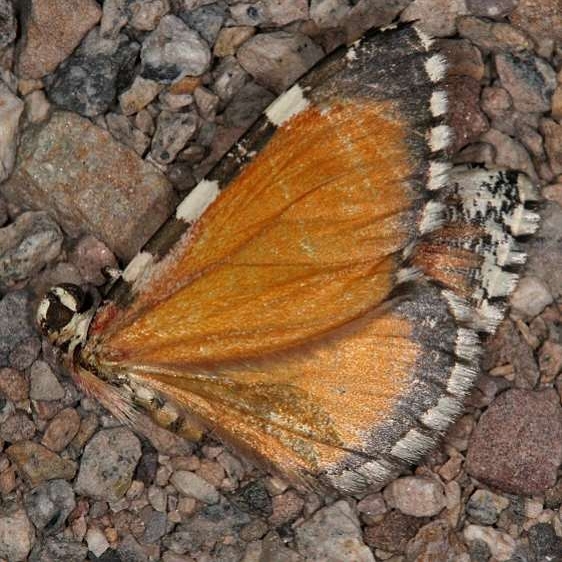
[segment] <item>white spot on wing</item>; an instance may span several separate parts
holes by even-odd
[[[265,111],[265,113],[270,122],[276,126],[280,126],[287,121],[307,108],[309,104],[302,89],[297,83],[288,90],[277,98]]]
[[[435,83],[440,82],[445,76],[447,67],[446,60],[444,56],[440,54],[435,54],[426,60],[425,65],[426,72],[430,80]]]
[[[432,93],[430,99],[430,110],[433,117],[437,117],[443,115],[447,112],[448,106],[448,101],[446,92],[442,90],[437,90]]]
[[[58,297],[60,301],[65,307],[74,312],[77,312],[77,303],[75,298],[72,294],[67,291],[62,287],[55,287],[52,292]]]
[[[217,181],[211,181],[204,179],[198,183],[196,187],[185,197],[176,210],[176,219],[191,223],[198,219],[209,205],[215,200],[219,193],[219,185]]]
[[[450,127],[446,125],[439,125],[430,129],[429,142],[430,149],[434,152],[446,149],[449,145],[451,141],[452,135],[452,131]]]
[[[445,220],[445,207],[442,203],[435,201],[430,201],[425,205],[419,226],[419,230],[420,234],[425,234],[433,231],[442,226]]]
[[[153,255],[148,252],[140,252],[134,257],[125,269],[122,276],[125,281],[129,283],[133,283],[141,274],[145,269],[153,263]]]
[[[416,25],[414,29],[421,43],[425,50],[429,50],[431,48],[435,41],[432,37],[423,31]]]
[[[440,189],[445,186],[448,180],[448,173],[451,168],[451,164],[447,162],[435,161],[430,161],[429,174],[427,188],[432,191]]]

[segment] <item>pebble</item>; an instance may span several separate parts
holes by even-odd
[[[485,70],[483,59],[480,50],[468,41],[463,39],[444,39],[439,42],[440,49],[448,62],[448,67],[447,72],[449,77],[454,76],[468,76],[479,82],[483,78]]]
[[[213,74],[214,80],[212,88],[219,97],[223,104],[227,104],[244,85],[249,79],[249,75],[237,61],[234,57],[225,57],[218,65]]]
[[[8,178],[12,171],[16,160],[17,138],[19,121],[24,108],[24,102],[12,92],[8,85],[0,80],[0,121],[3,125],[0,129],[0,183]]]
[[[156,161],[162,164],[167,164],[173,162],[178,154],[185,146],[195,133],[198,126],[198,120],[197,116],[194,112],[182,113],[177,113],[169,111],[162,111],[159,115],[157,120],[155,133],[152,140],[151,155]]]
[[[59,67],[48,82],[46,90],[50,100],[60,107],[88,117],[94,117],[108,111],[116,99],[118,91],[131,80],[139,49],[139,45],[131,41],[123,34],[114,39],[108,39],[101,36],[98,28],[94,28],[78,49],[67,59]]]
[[[384,498],[388,506],[398,509],[404,514],[419,517],[433,516],[440,512],[446,505],[445,493],[442,484],[436,479],[432,479],[424,477],[412,476],[406,476],[392,481],[383,491]]]
[[[4,48],[13,42],[16,37],[17,25],[16,19],[14,16],[14,8],[12,2],[9,0],[2,0],[0,3],[0,49]]]
[[[472,495],[468,501],[466,507],[466,512],[474,522],[483,525],[492,525],[496,523],[502,511],[506,509],[509,505],[509,500],[503,497],[486,490],[478,489]]]
[[[142,69],[142,76],[165,84],[169,84],[185,76],[199,76],[208,70],[211,62],[211,53],[208,46],[203,39],[180,19],[172,15],[167,15],[162,18],[157,27],[143,43],[141,51]]]
[[[545,37],[549,37],[555,40],[562,40],[562,12],[560,8],[559,0],[519,0],[515,9],[512,13],[510,18],[513,24],[527,30],[538,38]]]
[[[148,500],[153,508],[157,511],[162,512],[166,512],[167,500],[167,494],[163,489],[156,486],[152,486],[148,488]]]
[[[5,441],[8,443],[14,443],[19,441],[32,439],[36,431],[35,423],[23,412],[17,411],[1,423],[0,428],[0,439]]]
[[[449,150],[452,153],[458,152],[464,146],[478,139],[479,136],[489,128],[488,122],[480,107],[480,84],[474,79],[468,76],[452,76],[447,82],[447,90],[449,98],[449,118],[448,122],[454,131],[454,142]]]
[[[466,0],[466,5],[468,12],[476,16],[489,17],[487,18],[499,19],[509,15],[518,4],[518,0]]]
[[[343,0],[312,0],[310,6],[310,19],[321,29],[328,29],[341,27],[342,25],[348,17],[352,6]]]
[[[418,562],[470,562],[466,547],[463,544],[444,520],[437,520],[429,523],[421,528],[413,539],[409,541],[406,548],[406,559]]]
[[[556,75],[554,71],[544,60],[527,53],[514,54],[510,53],[500,53],[495,56],[495,65],[503,87],[510,93],[515,109],[524,112],[545,112],[550,110],[552,94],[556,86]]]
[[[131,534],[126,534],[120,542],[117,548],[117,551],[121,558],[122,562],[148,562],[148,558],[143,548],[135,539]]]
[[[545,149],[553,173],[558,174],[562,174],[562,125],[557,123],[553,120],[549,119],[543,119],[541,122],[541,128],[544,135]]]
[[[42,562],[81,562],[87,559],[87,547],[75,542],[70,541],[63,538],[47,537],[44,541],[40,552],[39,559]]]
[[[5,367],[9,366],[9,359],[12,352],[14,350],[30,337],[35,336],[35,329],[31,322],[29,312],[31,309],[29,295],[23,291],[14,291],[5,295],[0,301],[0,367]]]
[[[194,30],[211,46],[215,43],[218,34],[226,17],[226,10],[224,5],[220,3],[210,3],[191,10],[181,10],[178,15],[190,28]],[[238,4],[231,7],[231,12]]]
[[[367,518],[367,523],[374,523],[381,515],[385,514],[388,510],[382,494],[380,493],[373,493],[375,494],[370,494],[361,499],[357,505],[358,512],[362,514],[363,519]]]
[[[86,282],[91,283],[98,286],[103,284],[107,281],[106,277],[103,273],[103,269],[118,269],[118,263],[113,254],[106,245],[95,237],[90,235],[87,235],[80,238],[76,243],[69,256],[70,261],[77,267],[80,274]]]
[[[53,372],[48,364],[45,361],[39,360],[33,363],[30,372],[30,398],[33,400],[50,401],[63,399],[65,393],[64,389]]]
[[[62,452],[76,435],[80,427],[80,417],[76,410],[72,408],[66,408],[61,411],[51,420],[44,433],[41,443],[50,449],[55,452]]]
[[[272,502],[272,513],[268,520],[269,524],[274,528],[293,522],[302,513],[305,501],[293,490],[289,490],[284,493],[273,497]]]
[[[468,525],[463,532],[465,540],[469,543],[476,540],[484,542],[487,546],[492,554],[498,562],[509,561],[514,553],[516,545],[515,540],[508,534],[497,530],[491,527],[483,527],[475,525]]]
[[[512,389],[497,397],[480,419],[472,436],[466,460],[466,469],[469,474],[480,481],[504,491],[519,494],[537,494],[554,485],[558,466],[562,461],[562,410],[553,390],[540,392]]]
[[[510,298],[511,312],[525,320],[530,320],[538,315],[548,306],[554,301],[548,287],[540,278],[531,275],[527,275],[520,280],[515,291]]]
[[[94,125],[88,120],[69,112],[57,112],[40,131],[26,131],[23,136],[18,164],[10,179],[3,186],[3,193],[13,200],[32,207],[39,207],[52,213],[60,225],[73,237],[86,231],[95,236],[121,257],[129,260],[170,214],[175,201],[171,186],[162,174],[132,151],[114,140],[110,133]],[[118,175],[113,170],[122,170]]]
[[[170,478],[171,484],[182,494],[186,496],[191,497],[207,504],[213,504],[219,502],[220,496],[215,488],[205,480],[199,476],[191,472],[183,470],[178,470],[173,473]]]
[[[553,341],[547,341],[541,348],[539,354],[539,366],[541,373],[541,382],[546,383],[552,383],[555,379],[562,371],[562,345]]]
[[[99,529],[95,527],[90,527],[87,532],[85,539],[88,547],[88,551],[95,555],[93,556],[99,557],[109,548],[109,544],[103,532]]]
[[[134,472],[141,455],[141,447],[138,438],[128,429],[120,427],[118,428],[101,430],[88,442],[83,453],[75,486],[76,492],[91,498],[115,502],[124,496],[131,483]]]
[[[10,446],[6,452],[11,461],[17,466],[18,470],[31,486],[36,486],[44,481],[60,479],[69,480],[73,478],[76,472],[76,464],[72,461],[67,459],[63,459],[40,444],[30,441],[21,441]]]
[[[143,535],[143,542],[148,543],[155,543],[165,535],[168,528],[168,517],[166,513],[156,511],[149,507],[142,510],[142,514],[145,527]]]
[[[17,64],[17,75],[24,78],[40,78],[50,73],[73,52],[87,32],[98,22],[101,16],[101,10],[95,0],[69,0],[62,3],[57,0],[30,0],[27,17],[22,19],[22,42]]]
[[[243,68],[256,79],[259,84],[278,93],[283,91],[323,56],[323,51],[307,36],[303,34],[285,31],[278,31],[270,33],[264,33],[253,36],[240,47],[237,54],[238,61]]]
[[[374,562],[375,558],[370,550],[362,540],[360,524],[356,514],[343,499],[319,510],[309,519],[295,529],[295,540],[299,553],[307,560],[313,562],[340,562],[344,560],[352,560],[358,562]]]
[[[441,37],[455,34],[457,17],[466,13],[466,9],[465,0],[414,0],[401,14],[401,21],[419,21],[420,27],[425,33],[434,37]]]
[[[124,115],[113,113],[107,113],[105,119],[108,129],[114,138],[119,142],[135,151],[141,157],[145,154],[151,142],[150,138],[141,131],[133,126],[130,120]]]
[[[25,97],[25,113],[26,119],[29,123],[36,124],[46,121],[51,113],[51,106],[43,90],[35,90]]]
[[[39,352],[41,349],[41,340],[36,336],[31,336],[23,341],[12,350],[9,357],[9,362],[12,367],[19,370],[23,370],[29,368],[38,356]]]
[[[136,76],[129,88],[119,95],[119,102],[122,113],[127,116],[137,113],[147,106],[163,89],[164,85],[152,80],[146,79],[141,76]]]
[[[251,26],[234,26],[232,27],[223,27],[219,32],[214,45],[213,54],[218,57],[225,57],[230,55],[234,55],[240,46],[255,34],[255,28]]]
[[[473,43],[485,51],[499,52],[508,51],[523,51],[532,49],[533,43],[526,34],[511,26],[509,24],[492,22],[474,17],[461,17],[458,21],[459,34]]]
[[[35,542],[35,535],[33,526],[23,509],[14,504],[3,504],[0,510],[0,557],[7,559],[10,562],[17,562],[26,560]]]
[[[28,380],[24,374],[12,368],[0,368],[0,393],[13,402],[19,402],[27,399],[29,395],[29,384]]]
[[[195,88],[195,90],[193,95],[200,114],[203,118],[210,121],[214,121],[219,103],[219,97],[206,88],[202,87]]]
[[[9,284],[26,278],[36,273],[47,264],[55,260],[61,252],[63,240],[63,236],[59,227],[46,212],[26,212],[17,217],[14,222],[0,230],[0,283]]]
[[[76,506],[75,496],[71,485],[64,480],[56,480],[45,482],[25,493],[23,501],[27,514],[35,527],[45,535],[50,535],[59,532],[64,526],[67,519]]]

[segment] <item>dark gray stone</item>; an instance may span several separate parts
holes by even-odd
[[[37,529],[48,535],[53,534],[62,529],[68,516],[76,506],[74,493],[71,485],[64,480],[53,480],[44,483],[29,491],[24,496],[24,505],[30,519]]]
[[[222,26],[226,16],[226,7],[221,3],[208,4],[191,10],[182,10],[178,15],[188,26],[198,32],[208,44],[212,46],[215,42],[218,34]]]
[[[8,293],[0,302],[0,367],[5,367],[9,365],[9,361],[10,353],[25,340],[36,334],[32,323],[30,301],[29,295],[22,291]]]

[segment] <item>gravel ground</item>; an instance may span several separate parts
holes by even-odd
[[[16,14],[8,0],[0,0],[0,213],[0,561],[231,562],[363,561],[422,562],[562,561],[562,328],[562,5],[559,0],[311,0],[261,0],[239,3],[208,0],[31,0]],[[506,320],[487,345],[482,378],[467,402],[466,411],[441,445],[424,463],[377,492],[361,497],[302,495],[209,438],[195,446],[153,427],[144,438],[122,426],[91,399],[81,395],[62,371],[50,346],[38,336],[31,319],[38,295],[56,282],[104,284],[99,269],[128,261],[180,199],[211,167],[278,93],[335,46],[359,36],[364,29],[400,20],[419,20],[426,31],[439,38],[450,60],[448,86],[452,103],[451,123],[456,130],[455,160],[507,167],[528,173],[542,189],[542,230],[525,244],[530,259]],[[109,182],[103,170],[120,170]]]

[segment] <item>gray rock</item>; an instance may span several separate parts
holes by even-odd
[[[24,108],[24,104],[22,100],[14,94],[8,86],[4,82],[0,81],[0,122],[2,125],[0,128],[0,183],[8,178],[12,171],[15,163],[16,155],[19,120]]]
[[[36,431],[35,425],[33,422],[24,412],[17,411],[1,423],[0,428],[0,439],[10,443],[33,438]]]
[[[540,523],[530,528],[528,532],[529,546],[537,561],[541,560],[557,562],[560,558],[562,551],[562,539],[556,533],[552,525],[545,523]]]
[[[234,57],[227,56],[221,61],[213,73],[213,81],[212,88],[219,97],[223,104],[228,103],[233,97],[244,85],[249,79],[249,75],[237,61]]]
[[[143,536],[143,542],[148,543],[155,543],[166,534],[168,527],[168,522],[167,513],[156,511],[152,509],[148,509],[144,511],[143,519],[145,526],[145,530]]]
[[[22,291],[8,293],[0,302],[0,367],[5,367],[9,365],[9,359],[11,352],[24,342],[28,338],[35,335],[35,330],[32,323],[31,316],[30,300],[28,294]]]
[[[441,37],[454,35],[456,28],[456,21],[458,16],[466,13],[466,9],[465,0],[414,0],[401,14],[401,21],[418,21],[421,29],[428,34],[435,37]]]
[[[310,17],[316,24],[320,28],[326,29],[339,27],[347,17],[352,7],[352,4],[346,0],[312,0],[310,6]]]
[[[129,119],[124,115],[114,113],[110,113],[105,116],[106,123],[109,130],[115,139],[122,144],[134,150],[139,156],[143,156],[147,150],[150,144],[150,138],[138,129],[134,127]]]
[[[254,82],[249,82],[242,87],[235,95],[225,110],[224,115],[225,123],[232,126],[247,128],[259,117],[261,113],[276,97],[267,89]]]
[[[515,109],[524,112],[545,112],[550,110],[552,95],[556,86],[556,75],[553,69],[543,60],[528,53],[515,54],[507,53],[501,53],[495,56],[495,64],[503,87],[508,90],[512,97]]]
[[[107,37],[115,37],[124,26],[129,25],[133,28],[143,31],[150,31],[154,29],[162,17],[169,12],[170,8],[169,0],[105,0],[103,4],[103,13],[100,26],[102,34]]]
[[[362,540],[360,524],[356,514],[343,499],[330,506],[320,509],[309,519],[296,528],[296,542],[299,553],[307,560],[318,562],[339,562],[343,560],[353,560],[359,562],[374,562],[375,558],[369,549]]]
[[[38,360],[32,366],[30,372],[30,398],[33,400],[41,400],[46,401],[62,399],[65,394],[64,389],[53,372],[48,364],[44,361]]]
[[[323,57],[323,51],[307,35],[285,31],[276,32],[259,34],[251,38],[240,47],[237,58],[242,67],[255,78],[257,82],[267,88],[279,93],[283,91],[319,60]]]
[[[134,471],[141,455],[141,448],[139,440],[130,430],[123,428],[101,430],[89,441],[84,450],[75,487],[77,493],[97,499],[116,501],[124,496],[131,483]]]
[[[210,46],[214,45],[218,35],[226,16],[226,7],[221,3],[210,3],[191,10],[181,10],[178,15],[189,27],[197,32]]]
[[[470,545],[474,541],[482,542],[486,544],[491,554],[496,560],[505,561],[511,560],[515,550],[516,544],[514,539],[507,533],[495,529],[491,527],[483,527],[476,525],[469,525],[464,528],[463,533],[465,541]]]
[[[58,257],[62,249],[63,236],[59,227],[46,212],[26,212],[19,216],[15,222],[0,230],[0,283],[9,283],[24,279],[37,272],[47,264]]]
[[[138,543],[132,535],[126,534],[119,544],[117,550],[122,562],[148,562],[148,558],[143,547]]]
[[[472,494],[466,506],[466,512],[474,522],[483,525],[492,525],[496,523],[501,512],[509,506],[509,499],[502,497],[487,490],[479,489]]]
[[[213,504],[218,502],[220,497],[216,489],[204,479],[197,475],[191,472],[183,470],[178,470],[173,473],[170,478],[171,484],[182,494],[186,496],[191,497],[208,504]]]
[[[16,37],[17,24],[14,15],[14,10],[12,2],[9,0],[0,0],[0,50],[12,43]]]
[[[119,101],[121,109],[124,115],[131,115],[137,113],[145,107],[161,92],[164,87],[163,85],[152,80],[145,79],[140,76],[136,76],[130,87],[119,96]]]
[[[12,367],[19,370],[23,370],[29,368],[38,356],[39,352],[41,349],[41,341],[39,337],[33,336],[28,338],[22,342],[11,351],[9,360]]]
[[[238,25],[247,26],[280,27],[299,20],[306,20],[308,17],[308,3],[304,0],[259,0],[256,2],[246,2],[236,3],[230,6],[230,12],[233,19]]]
[[[185,146],[197,129],[198,123],[197,115],[193,112],[185,113],[176,113],[168,111],[162,111],[159,115],[157,121],[156,131],[152,140],[151,155],[158,163],[167,164],[175,160],[176,156]]]
[[[431,562],[469,562],[467,550],[462,541],[448,525],[445,520],[435,520],[422,527],[418,532],[414,538],[409,541],[406,550],[406,560],[420,562],[424,561]]]
[[[518,2],[517,0],[466,0],[466,6],[468,11],[473,15],[494,18],[501,18],[506,16],[517,6]]]
[[[188,75],[193,76],[199,76],[208,70],[211,60],[211,53],[207,44],[201,38],[198,33],[189,28],[181,19],[171,15],[164,16],[158,26],[144,42],[141,50],[142,70],[142,77],[168,84]]]
[[[22,508],[15,505],[3,505],[0,511],[0,557],[7,559],[10,562],[16,562],[25,561],[35,541],[35,536],[32,524]]]
[[[533,49],[533,43],[527,34],[506,23],[494,22],[484,19],[469,16],[458,19],[457,23],[459,34],[473,43],[482,49],[488,51],[497,52],[508,51],[513,52],[529,50]]]
[[[139,50],[139,44],[131,43],[125,35],[121,35],[114,39],[100,37],[99,29],[95,28],[90,33],[78,50],[59,67],[47,84],[47,92],[51,101],[60,107],[88,117],[92,117],[106,112],[116,99],[118,91],[122,90],[134,78],[132,74]]]
[[[27,130],[23,137],[15,171],[2,188],[5,195],[17,203],[49,211],[72,237],[87,232],[102,240],[114,253],[129,260],[170,214],[175,202],[173,192],[168,181],[155,167],[145,162],[135,153],[114,140],[110,133],[94,125],[88,120],[69,112],[56,112],[46,125],[39,129]]]
[[[72,486],[64,480],[51,480],[40,485],[25,493],[24,498],[24,505],[27,513],[30,519],[36,528],[46,535],[54,534],[62,529],[68,516],[76,506],[75,498]]]
[[[432,516],[438,514],[446,505],[445,495],[443,487],[437,479],[433,479],[417,476],[406,476],[392,481],[384,490],[384,498],[388,506],[398,509],[405,514],[420,517]]]
[[[528,320],[533,318],[542,312],[544,308],[553,302],[553,298],[548,287],[542,280],[537,277],[528,275],[524,277],[520,280],[516,289],[510,298],[510,304],[514,314]]]
[[[88,548],[80,543],[65,540],[61,538],[47,537],[43,542],[40,552],[37,558],[37,562],[84,562],[86,559]],[[29,562],[35,562],[35,558],[34,560]]]
[[[194,98],[200,114],[203,118],[211,121],[215,118],[219,101],[219,97],[204,87],[198,87],[194,92]]]

